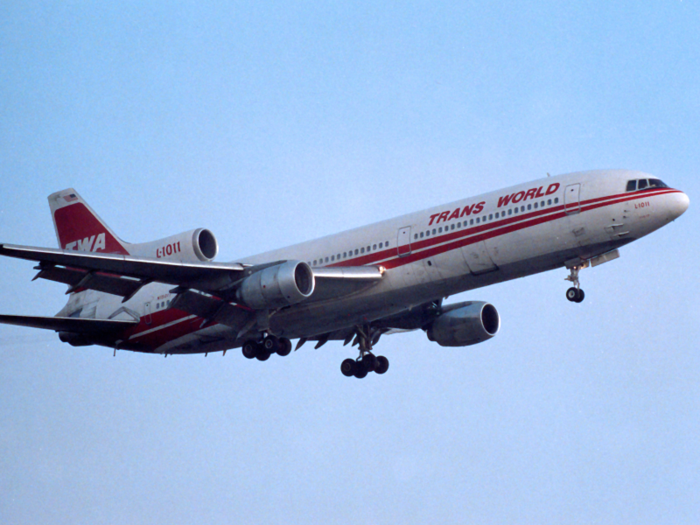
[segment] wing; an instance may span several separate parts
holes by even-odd
[[[174,285],[180,294],[190,289],[214,296],[206,300],[212,301],[207,308],[220,307],[220,299],[237,303],[236,292],[245,279],[255,273],[284,262],[277,261],[255,266],[236,263],[221,263],[207,262],[187,263],[116,254],[108,254],[0,244],[0,255],[39,262],[38,273],[35,277],[61,282],[69,285],[68,293],[80,289],[92,289],[120,296],[126,301],[148,283],[157,282]],[[362,267],[344,267],[316,268],[312,270],[317,284],[309,301],[314,301],[349,295],[365,289],[381,280],[384,274],[384,268],[376,266]],[[198,303],[201,307],[202,299],[198,297]]]
[[[0,245],[0,255],[40,262],[39,273],[35,278],[45,278],[69,284],[74,288],[89,288],[129,297],[142,286],[153,281],[206,291],[221,291],[244,277],[246,267],[238,263],[226,264],[209,262],[195,263],[186,263],[123,255],[82,252],[47,248],[39,248],[10,245]]]
[[[16,315],[0,315],[0,323],[22,326],[83,334],[102,334],[112,332],[117,332],[134,325],[138,324],[138,320],[105,320],[63,317],[20,316]]]

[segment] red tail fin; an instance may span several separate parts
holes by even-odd
[[[63,249],[94,252],[129,254],[127,249],[128,243],[121,241],[80,196],[74,189],[70,188],[53,194],[48,197],[50,207],[59,245]]]

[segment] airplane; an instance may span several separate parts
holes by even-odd
[[[382,374],[390,368],[388,359],[373,352],[381,335],[423,329],[429,340],[446,347],[470,346],[493,338],[501,328],[499,312],[488,302],[473,300],[443,305],[447,296],[562,267],[569,270],[566,299],[579,304],[586,297],[579,281],[579,271],[619,258],[619,248],[658,229],[682,215],[689,206],[689,196],[647,173],[627,170],[598,170],[553,176],[447,204],[228,263],[214,262],[219,244],[211,230],[200,228],[151,242],[129,243],[120,239],[72,187],[48,196],[59,249],[0,244],[0,255],[38,262],[36,277],[68,285],[66,305],[53,317],[1,315],[0,322],[56,331],[60,340],[74,346],[99,345],[115,349],[167,355],[205,353],[240,348],[245,358],[265,361],[273,354],[290,355],[293,339],[298,339],[295,351],[309,340],[318,348],[331,340],[358,346],[358,357],[343,360],[341,373],[361,379],[371,372]]]

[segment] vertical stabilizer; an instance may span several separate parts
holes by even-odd
[[[115,234],[80,196],[74,189],[70,188],[52,194],[48,198],[58,242],[60,248],[71,250],[108,253],[129,254],[128,244],[118,238]]]

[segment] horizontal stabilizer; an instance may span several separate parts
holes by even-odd
[[[98,334],[110,332],[118,332],[139,323],[135,320],[116,320],[94,319],[63,317],[23,316],[13,315],[0,315],[0,323],[59,331],[61,331],[84,334]]]

